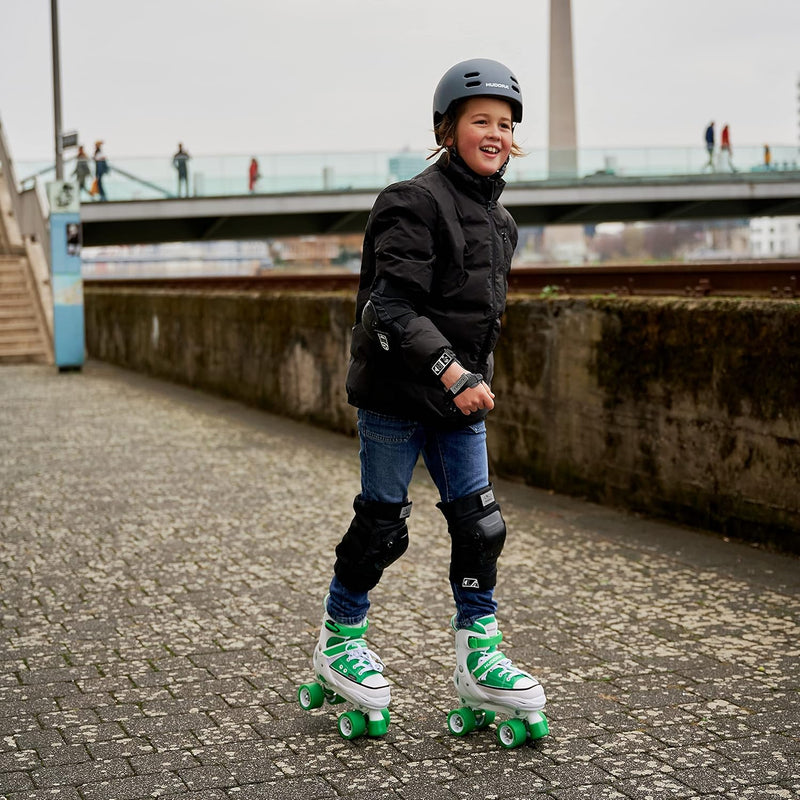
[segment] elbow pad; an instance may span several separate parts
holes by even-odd
[[[383,350],[388,352],[390,349],[388,331],[382,329],[378,315],[374,305],[369,299],[362,310],[361,321],[364,331],[371,340],[378,342]]]

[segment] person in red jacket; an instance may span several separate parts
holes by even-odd
[[[729,126],[726,122],[722,130],[721,137],[721,154],[724,166],[726,166],[729,171],[733,172],[737,171],[732,162],[732,152],[730,138]]]
[[[248,186],[250,193],[254,192],[257,183],[261,176],[260,177],[259,167],[257,159],[254,156],[251,160],[248,171]]]

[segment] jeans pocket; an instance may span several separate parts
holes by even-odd
[[[398,418],[360,409],[358,416],[358,427],[360,435],[364,438],[375,442],[391,444],[402,444],[408,442],[414,434],[418,426],[415,421]]]

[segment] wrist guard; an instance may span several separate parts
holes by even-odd
[[[467,389],[473,388],[482,382],[483,379],[481,374],[466,372],[465,371],[447,391],[450,396],[454,398]]]
[[[436,361],[432,365],[431,370],[436,377],[440,377],[453,362],[458,363],[458,362],[454,353],[451,349],[445,348],[441,353]]]

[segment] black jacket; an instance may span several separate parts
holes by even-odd
[[[508,274],[518,235],[513,218],[497,201],[506,183],[500,178],[477,176],[455,155],[446,167],[437,161],[413,179],[388,186],[377,198],[366,228],[347,382],[348,401],[354,406],[399,417],[448,427],[468,424],[486,416],[485,410],[467,416],[458,411],[431,368],[446,348],[451,349],[464,367],[490,382],[493,374],[493,353],[500,331],[500,320],[505,308]],[[368,301],[373,305],[376,335],[367,335],[361,315]]]

